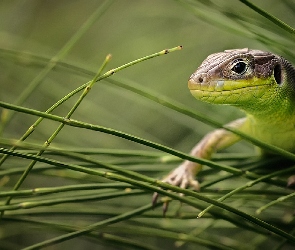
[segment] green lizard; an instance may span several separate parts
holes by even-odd
[[[188,86],[192,95],[196,98],[203,101],[215,104],[225,104],[235,106],[242,110],[246,113],[246,117],[230,122],[227,126],[237,129],[264,142],[274,145],[291,152],[295,152],[295,69],[286,59],[271,53],[258,50],[247,49],[241,49],[227,50],[223,52],[213,54],[207,57],[199,67],[190,77],[188,82]],[[205,136],[191,151],[191,155],[202,158],[209,159],[214,152],[225,148],[235,143],[242,138],[230,132],[223,129],[217,129]],[[188,161],[184,161],[183,163],[171,172],[162,181],[185,188],[190,186],[199,191],[199,184],[195,179],[196,174],[203,168],[200,164]],[[158,195],[156,192],[153,197],[153,202],[156,202]]]

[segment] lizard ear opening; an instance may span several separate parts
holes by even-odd
[[[280,85],[282,81],[281,71],[281,67],[280,64],[277,64],[274,68],[273,73],[275,80],[278,85]]]

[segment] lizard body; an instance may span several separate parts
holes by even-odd
[[[246,113],[246,117],[230,122],[227,126],[237,129],[264,142],[277,146],[291,152],[295,152],[295,68],[285,59],[280,56],[271,53],[258,50],[242,49],[235,49],[209,55],[194,73],[189,77],[188,86],[193,96],[198,99],[213,104],[223,104],[235,106],[242,110]],[[223,129],[217,129],[207,135],[192,149],[191,154],[194,156],[209,159],[214,152],[227,147],[242,139],[238,136]],[[195,179],[195,175],[203,168],[200,164],[188,161],[185,161],[172,172],[162,181],[185,188],[191,185],[194,189],[199,190],[199,184]],[[154,202],[157,198],[157,194],[154,194]]]

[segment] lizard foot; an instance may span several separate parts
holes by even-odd
[[[195,190],[198,191],[200,190],[199,182],[195,180],[195,174],[192,170],[192,168],[188,165],[183,164],[176,168],[165,177],[162,181],[162,182],[177,186],[181,188],[186,188],[190,186],[191,187]],[[164,203],[163,208],[163,215],[164,213],[164,216],[168,209],[169,202],[168,201]],[[152,202],[154,204],[156,204],[159,194],[155,192],[153,195]],[[182,195],[184,194],[179,194]]]

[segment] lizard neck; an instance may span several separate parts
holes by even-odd
[[[275,72],[273,77],[268,80],[271,84],[264,90],[266,93],[259,98],[254,98],[254,101],[249,101],[249,103],[237,104],[238,107],[243,110],[261,124],[264,123],[274,124],[281,123],[287,123],[294,124],[295,118],[295,69],[288,61],[283,58],[279,58],[280,74],[275,77]]]
[[[272,124],[281,123],[285,123],[293,121],[295,121],[295,101],[290,96],[283,98],[276,97],[278,98],[274,98],[269,102],[257,103],[254,105],[249,104],[249,106],[244,104],[245,105],[238,107],[242,110],[250,117],[251,117],[261,124],[265,123]]]
[[[264,111],[260,110],[256,112],[247,113],[246,123],[243,132],[247,133],[257,139],[276,146],[291,152],[294,152],[295,148],[295,113],[294,108],[279,108],[273,107]]]

